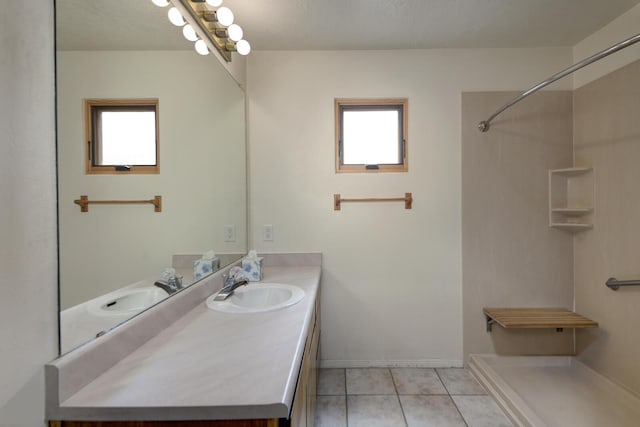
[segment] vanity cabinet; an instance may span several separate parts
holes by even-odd
[[[305,349],[300,371],[290,418],[290,427],[313,427],[315,419],[317,390],[317,384],[319,364],[319,345],[320,323],[320,307],[319,305],[320,297],[318,292],[316,300],[310,328],[305,345]]]
[[[49,427],[283,427],[278,419],[266,419],[262,420],[227,420],[204,421],[89,421],[49,421]]]
[[[311,315],[296,387],[292,406],[289,418],[254,419],[240,420],[207,420],[173,421],[49,421],[49,427],[313,427],[315,418],[317,383],[319,364],[320,316],[320,292],[318,288]]]

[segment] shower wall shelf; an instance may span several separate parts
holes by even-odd
[[[593,168],[589,167],[571,167],[573,168],[555,169],[549,170],[549,226],[570,232],[578,232],[593,228],[595,213],[595,182]]]

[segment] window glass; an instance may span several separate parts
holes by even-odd
[[[85,100],[85,122],[87,144],[86,157],[87,166],[86,170],[88,174],[112,174],[125,172],[132,173],[159,173],[158,100]]]
[[[96,163],[100,165],[156,165],[155,111],[102,111],[100,119],[99,155]]]
[[[336,172],[346,172],[407,171],[406,137],[407,117],[407,99],[358,100],[351,99],[347,100],[336,100]]]
[[[399,127],[398,122],[398,111],[343,111],[343,145],[344,149],[343,164],[397,164],[401,162],[398,144]]]

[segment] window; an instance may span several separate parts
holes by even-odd
[[[335,99],[336,145],[336,172],[404,172],[408,171],[407,154],[408,100],[404,99]]]
[[[119,173],[152,174],[159,173],[158,99],[144,100],[105,100],[87,99],[85,103],[86,161],[86,174],[112,174]]]

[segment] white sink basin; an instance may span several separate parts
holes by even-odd
[[[95,300],[88,308],[91,313],[99,315],[131,315],[140,312],[164,299],[168,296],[167,292],[156,286],[141,287],[123,290]]]
[[[301,288],[291,285],[275,283],[256,283],[237,288],[233,294],[223,301],[213,301],[217,293],[209,297],[206,301],[207,307],[213,310],[222,312],[239,314],[246,313],[254,313],[272,311],[295,305],[304,298],[305,292]]]

